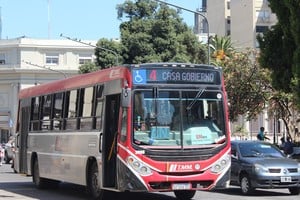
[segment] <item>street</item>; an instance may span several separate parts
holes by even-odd
[[[14,173],[12,168],[7,164],[3,164],[0,168],[0,199],[5,200],[15,200],[19,199],[26,200],[50,200],[54,199],[67,200],[80,200],[89,199],[84,187],[65,183],[60,184],[58,189],[37,190],[32,182],[32,177],[27,177],[23,175]],[[285,199],[294,200],[299,199],[299,195],[294,196],[289,194],[288,189],[257,190],[253,196],[243,196],[240,192],[239,188],[235,187],[230,187],[229,189],[209,192],[202,191],[198,191],[193,199],[198,200],[202,199],[209,200],[221,199],[224,200],[239,200],[243,197],[243,200],[256,200],[256,198],[270,200],[287,200]],[[137,200],[176,200],[175,196],[171,192],[165,193],[131,193],[127,192],[125,193],[109,193],[106,195],[106,199],[111,200],[122,200],[126,199]]]

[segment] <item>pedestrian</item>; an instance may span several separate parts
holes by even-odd
[[[260,130],[258,134],[257,135],[257,139],[262,141],[266,139],[266,140],[270,140],[265,134],[264,129],[265,131],[264,127],[260,127]]]
[[[292,142],[292,139],[289,137],[287,137],[287,139],[285,143],[284,142],[283,150],[286,155],[289,155],[293,153],[293,149],[294,145]]]
[[[5,150],[4,149],[2,145],[0,145],[0,166],[2,166],[2,164],[4,161]]]

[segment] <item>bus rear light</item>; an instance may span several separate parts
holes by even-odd
[[[220,173],[225,169],[226,169],[230,166],[231,162],[230,155],[227,154],[220,159],[212,166],[211,171],[213,173]]]
[[[135,158],[131,156],[130,155],[127,159],[127,163],[131,166],[131,168],[137,172],[142,176],[148,176],[152,174],[152,173],[151,169],[140,161]]]

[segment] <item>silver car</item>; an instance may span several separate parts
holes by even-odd
[[[273,188],[286,188],[294,195],[298,195],[300,191],[300,163],[295,160],[288,158],[276,146],[270,143],[261,141],[240,141],[236,140],[231,142],[232,152],[231,179],[231,185],[235,185],[240,186],[243,194],[250,194],[257,188],[266,188],[264,189]]]

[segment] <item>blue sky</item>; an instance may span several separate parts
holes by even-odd
[[[1,38],[4,39],[9,39],[19,37],[24,35],[31,38],[54,39],[59,39],[61,33],[66,36],[86,40],[97,40],[101,38],[119,38],[119,26],[121,21],[117,19],[117,14],[116,5],[124,3],[126,0],[40,0],[0,0],[2,25]],[[167,0],[168,3],[180,6],[190,10],[196,10],[200,5],[201,0]],[[192,12],[182,11],[182,16],[187,24],[192,27],[194,23],[194,16]]]

